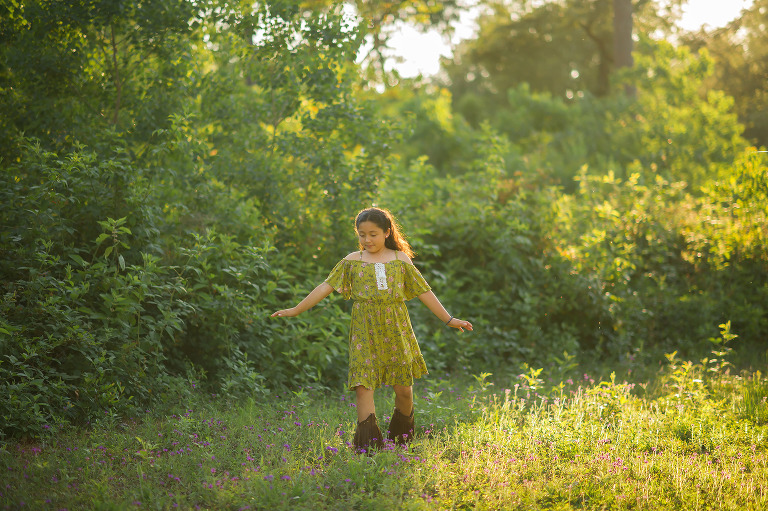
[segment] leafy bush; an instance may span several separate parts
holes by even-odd
[[[733,177],[715,180],[705,188],[703,196],[694,197],[688,194],[684,183],[670,183],[659,177],[649,182],[638,172],[624,182],[611,174],[604,176],[581,173],[578,197],[562,197],[559,204],[560,216],[558,231],[562,244],[558,249],[570,259],[578,272],[594,277],[604,299],[609,316],[605,347],[615,355],[646,349],[674,347],[689,356],[699,355],[703,348],[699,340],[714,335],[716,326],[732,317],[746,344],[758,347],[767,317],[761,305],[765,299],[765,243],[761,227],[768,196],[763,185],[765,168],[757,154],[749,150],[735,162]],[[748,289],[750,293],[733,293],[734,289]]]
[[[568,262],[556,254],[548,234],[553,217],[551,207],[558,191],[541,187],[522,176],[511,179],[506,176],[505,159],[510,150],[503,138],[488,129],[477,134],[473,142],[477,156],[463,175],[438,177],[436,170],[422,160],[415,162],[406,174],[393,176],[384,183],[381,200],[401,219],[420,257],[415,260],[437,295],[452,314],[473,321],[477,332],[458,336],[438,322],[425,307],[411,307],[418,338],[431,368],[461,369],[516,365],[525,360],[542,363],[552,355],[578,351],[582,336],[591,334],[595,311],[583,305],[595,300],[584,278],[571,274]]]
[[[267,391],[267,387],[294,386],[318,381],[339,382],[343,376],[337,360],[345,337],[339,333],[345,315],[331,302],[332,312],[319,321],[277,325],[268,314],[283,305],[284,295],[301,287],[290,284],[285,273],[274,270],[269,261],[275,258],[270,231],[257,225],[259,213],[247,204],[239,203],[239,219],[250,223],[255,240],[242,244],[212,227],[203,233],[174,234],[177,228],[140,195],[145,174],[118,154],[111,159],[100,159],[84,148],[63,157],[29,144],[22,164],[7,167],[3,172],[2,245],[2,301],[0,305],[0,369],[3,391],[8,397],[0,407],[4,435],[37,435],[56,422],[84,423],[108,414],[126,414],[155,402],[167,402],[181,397],[192,389],[188,379],[206,378],[214,391],[222,385],[232,397]],[[229,193],[217,193],[207,211],[213,212],[233,200]],[[120,219],[98,220],[115,209],[129,212]],[[88,242],[81,241],[86,232],[94,237]]]

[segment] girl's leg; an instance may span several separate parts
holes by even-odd
[[[388,439],[400,445],[406,444],[412,439],[415,429],[413,394],[412,386],[406,386],[394,385],[395,397],[395,407],[389,427]]]
[[[355,388],[356,392],[356,400],[357,418],[358,422],[364,421],[370,414],[375,413],[374,394],[374,390],[360,385]]]
[[[356,393],[357,425],[353,441],[354,446],[356,451],[371,453],[383,446],[383,436],[378,425],[377,419],[375,415],[374,397],[374,390],[361,386],[355,387]]]
[[[394,385],[393,387],[395,394],[395,406],[404,416],[410,416],[413,408],[413,386],[408,386]]]

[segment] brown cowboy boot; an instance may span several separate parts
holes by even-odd
[[[389,427],[388,439],[394,442],[398,445],[403,445],[409,443],[413,437],[415,429],[415,418],[414,420],[415,405],[412,409],[410,416],[406,416],[400,412],[400,410],[395,407]]]
[[[371,451],[383,448],[383,436],[378,425],[375,413],[371,413],[365,420],[358,422],[354,437],[353,444],[356,451],[371,453]]]

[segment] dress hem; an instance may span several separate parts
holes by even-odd
[[[422,373],[413,375],[408,383],[404,383],[403,380],[395,381],[392,379],[384,379],[378,382],[374,385],[370,385],[367,381],[358,380],[354,386],[347,382],[347,390],[354,391],[357,386],[363,386],[369,389],[374,390],[384,386],[392,386],[396,385],[407,386],[411,386],[414,384],[414,380],[429,374],[428,370]]]

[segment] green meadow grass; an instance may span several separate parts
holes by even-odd
[[[668,370],[650,383],[636,386],[611,380],[596,382],[587,375],[543,389],[541,379],[530,377],[492,379],[487,373],[463,383],[435,378],[420,381],[416,387],[418,434],[409,450],[391,446],[370,456],[354,453],[350,447],[355,417],[351,393],[313,390],[274,396],[268,401],[234,403],[212,396],[162,417],[153,416],[123,421],[108,419],[84,431],[52,431],[49,439],[6,445],[0,451],[0,509],[161,509],[292,510],[575,509],[768,509],[766,383],[760,373],[703,378],[702,368],[672,360]],[[387,425],[394,401],[387,388],[376,396],[381,426]]]

